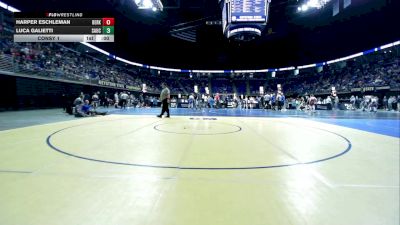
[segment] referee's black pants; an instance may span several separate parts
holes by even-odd
[[[168,99],[164,99],[163,101],[162,99],[162,110],[160,115],[162,116],[166,111],[168,117],[169,116],[170,116],[168,104]]]

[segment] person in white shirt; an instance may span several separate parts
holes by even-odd
[[[117,108],[118,108],[119,100],[119,96],[117,91],[114,95],[114,107]]]
[[[369,104],[370,111],[375,113],[377,112],[378,102],[378,98],[377,96],[373,96],[371,97],[370,106]]]
[[[353,110],[355,110],[355,107],[356,99],[354,95],[353,94],[350,98],[351,108]]]
[[[194,102],[195,100],[192,92],[189,96],[188,103],[188,108],[190,109],[194,109]]]
[[[245,96],[244,101],[244,107],[245,109],[249,109],[250,100],[249,99],[247,96]]]
[[[315,107],[317,100],[317,98],[313,95],[312,94],[308,100],[308,102],[311,113],[315,113]]]
[[[331,109],[333,109],[332,102],[331,103],[331,98],[332,97],[328,96],[327,97],[325,100],[325,104],[332,106],[331,107]]]
[[[265,109],[269,109],[270,107],[271,101],[270,103],[271,99],[271,95],[267,93],[264,95]]]
[[[92,104],[94,109],[96,109],[98,107],[99,103],[99,97],[97,93],[95,92],[92,96]]]
[[[129,96],[126,92],[122,92],[120,97],[121,99],[121,109],[124,108],[125,110],[127,103],[127,99],[128,101]]]

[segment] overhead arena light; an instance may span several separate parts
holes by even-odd
[[[135,4],[137,5],[139,9],[150,9],[154,11],[158,11],[156,10],[162,11],[163,9],[163,5],[161,1],[159,0],[134,0]]]
[[[313,8],[320,9],[327,4],[331,0],[309,0],[305,2],[305,3],[298,7],[298,11],[304,12],[308,10]]]

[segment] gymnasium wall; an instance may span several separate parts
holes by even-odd
[[[12,76],[0,74],[0,111],[9,110],[35,109],[44,108],[55,108],[62,107],[62,95],[66,94],[69,101],[71,102],[82,92],[92,95],[96,91],[112,93],[115,93],[115,89],[102,87],[56,81]]]

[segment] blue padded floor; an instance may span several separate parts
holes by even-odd
[[[193,110],[185,108],[171,108],[170,110],[171,116],[220,116],[243,117],[267,117],[290,118],[302,118],[347,127],[394,137],[400,137],[400,112],[391,112],[381,111],[376,113],[357,111],[318,111],[313,114],[306,112],[294,110],[282,111],[278,111],[254,109],[245,110],[235,109],[211,109]],[[106,110],[111,114],[134,115],[156,115],[160,113],[161,109],[159,108],[139,108],[117,109],[110,109]]]

